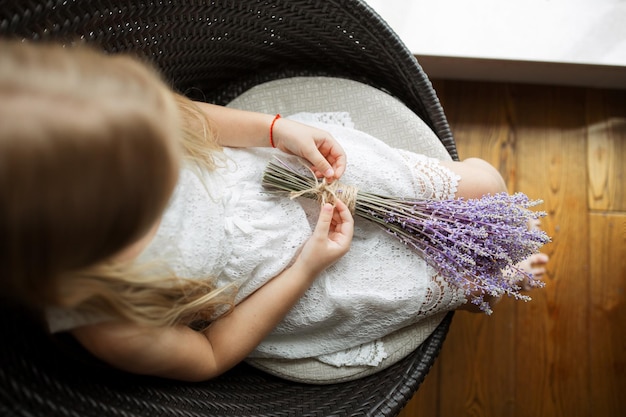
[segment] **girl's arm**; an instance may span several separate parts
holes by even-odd
[[[324,205],[312,236],[303,247],[294,264],[262,287],[234,308],[232,312],[215,321],[203,332],[196,332],[184,326],[161,328],[149,328],[127,323],[117,322],[104,323],[75,329],[73,333],[78,340],[97,357],[114,366],[129,372],[192,381],[205,380],[219,375],[243,360],[283,318],[308,288],[319,273],[342,256],[348,251],[353,231],[353,219],[347,207],[341,201],[337,201],[335,209],[329,204]]]
[[[270,147],[270,128],[273,122],[273,142],[278,149],[304,158],[310,162],[316,175],[325,177],[331,180],[340,178],[346,168],[346,156],[344,151],[337,141],[327,132],[292,120],[281,118],[274,120],[276,116],[267,114],[234,109],[201,102],[194,103],[205,113],[215,127],[218,141],[222,146],[237,147]]]
[[[456,196],[468,199],[479,198],[487,194],[494,194],[507,191],[506,185],[501,175],[496,168],[484,160],[477,158],[469,158],[462,161],[441,161],[440,163],[448,168],[461,177],[457,189]]]

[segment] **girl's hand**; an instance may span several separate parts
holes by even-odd
[[[352,240],[354,228],[354,220],[347,206],[342,201],[337,200],[334,207],[331,204],[327,203],[322,206],[318,221],[312,235],[303,247],[298,257],[297,262],[302,262],[315,276],[335,262],[348,252]]]
[[[282,151],[305,158],[313,165],[312,170],[318,178],[325,177],[330,182],[341,177],[345,170],[346,166],[346,154],[341,146],[328,132],[291,120],[281,118],[275,121],[273,129],[273,138],[275,146]]]
[[[269,145],[268,133],[272,134],[272,139],[276,147],[285,152],[304,158],[312,164],[312,169],[318,178],[324,177],[330,182],[341,177],[346,169],[346,156],[344,150],[334,138],[328,132],[288,119],[280,118],[276,119],[269,114],[240,110],[202,102],[193,102],[210,121],[219,145],[233,147],[256,147]],[[194,129],[203,129],[200,124]]]

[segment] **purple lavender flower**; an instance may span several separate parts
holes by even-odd
[[[491,312],[489,305],[484,299],[485,295],[500,297],[505,294],[528,301],[528,296],[520,294],[520,281],[525,277],[531,286],[540,287],[544,284],[515,265],[537,252],[550,239],[543,231],[530,229],[529,224],[546,213],[529,210],[541,201],[532,201],[522,193],[511,195],[501,193],[469,200],[458,199],[439,201],[395,201],[386,209],[370,211],[370,215],[381,220],[378,224],[408,246],[414,249],[450,283],[464,289],[467,297],[487,313]]]
[[[417,252],[451,284],[463,289],[467,298],[487,313],[491,313],[490,305],[484,300],[486,295],[498,297],[506,294],[517,299],[530,300],[527,295],[520,294],[520,281],[526,278],[531,286],[541,287],[544,283],[515,266],[540,249],[549,239],[545,232],[529,228],[532,221],[545,216],[544,212],[529,210],[542,202],[537,200],[530,200],[524,193],[487,195],[479,199],[423,200],[413,200],[376,195],[358,190],[355,206],[355,214],[376,224]],[[278,165],[271,161],[264,175],[263,184],[270,189],[318,199],[315,191],[320,184],[315,178],[304,176],[282,162]]]

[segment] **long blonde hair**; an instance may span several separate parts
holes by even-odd
[[[0,288],[4,294],[36,307],[55,305],[80,311],[107,315],[149,325],[168,325],[208,319],[232,302],[232,290],[215,288],[211,279],[190,279],[176,276],[165,268],[109,261],[113,255],[145,234],[161,215],[175,186],[181,161],[198,164],[208,169],[214,168],[214,156],[219,149],[207,119],[191,101],[173,92],[153,69],[136,59],[122,55],[107,55],[88,48],[0,41],[0,241]]]

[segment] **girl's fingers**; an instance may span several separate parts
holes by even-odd
[[[314,153],[307,158],[314,166],[314,171],[322,174],[324,178],[330,179],[334,179],[335,172],[331,165],[321,153],[317,149]]]
[[[337,199],[335,203],[335,209],[333,215],[334,215],[335,231],[342,234],[349,240],[352,238],[353,230],[353,224],[354,222],[353,217],[349,209],[345,203],[341,200]]]
[[[322,236],[327,236],[330,229],[330,226],[333,219],[334,211],[334,207],[329,203],[325,203],[322,207],[320,211],[320,215],[319,216],[318,221],[314,230],[314,234]]]

